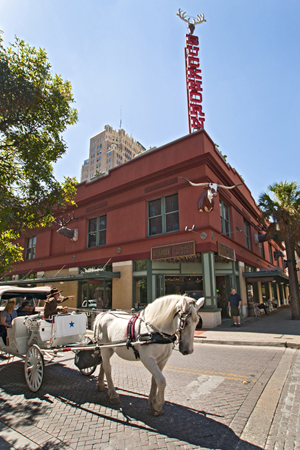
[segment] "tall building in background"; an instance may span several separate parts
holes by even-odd
[[[100,174],[108,172],[111,169],[132,159],[137,155],[147,150],[137,141],[136,141],[126,133],[124,129],[114,130],[110,125],[105,125],[104,130],[94,136],[90,139],[89,158],[85,160],[81,170],[81,182],[90,180]]]

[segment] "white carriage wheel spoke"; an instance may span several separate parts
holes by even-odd
[[[43,378],[44,367],[43,362],[43,357],[40,352],[39,348],[34,345],[28,349],[26,357],[24,369],[25,371],[25,378],[28,386],[31,391],[36,392],[38,391],[42,384]]]

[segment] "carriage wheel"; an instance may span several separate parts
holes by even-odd
[[[44,370],[44,361],[42,353],[37,345],[33,345],[29,347],[26,353],[24,368],[25,378],[29,389],[33,392],[37,392],[40,388],[42,384],[43,380]]]
[[[92,375],[95,371],[97,367],[97,365],[95,365],[95,366],[87,368],[80,369],[80,371],[83,375],[88,376]]]

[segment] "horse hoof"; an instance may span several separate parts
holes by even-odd
[[[105,386],[103,385],[101,385],[98,383],[97,382],[96,389],[101,392],[105,391]]]
[[[110,398],[110,403],[113,404],[119,404],[120,403],[119,396],[118,397]]]
[[[151,409],[151,414],[156,417],[157,417],[164,414],[164,411],[163,410],[157,411],[151,406],[150,411]]]

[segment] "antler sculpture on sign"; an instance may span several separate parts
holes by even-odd
[[[57,230],[57,233],[61,234],[66,237],[67,237],[73,241],[77,241],[78,239],[78,230],[77,228],[73,229],[70,229],[65,226],[71,221],[74,220],[81,220],[74,216],[74,210],[73,213],[73,217],[71,217],[69,213],[68,218],[69,219],[63,219],[62,215],[59,220],[54,220],[55,223],[61,227]]]
[[[204,14],[197,15],[196,18],[191,18],[186,16],[186,12],[184,12],[180,9],[179,9],[177,14],[176,15],[178,16],[184,21],[188,23],[188,27],[191,35],[192,34],[193,34],[196,25],[202,23],[207,21],[204,18]],[[191,22],[192,19],[192,24]]]
[[[240,185],[244,185],[242,183],[231,186],[226,186],[214,183],[209,182],[201,183],[194,183],[184,177],[178,177],[184,179],[190,184],[190,185],[198,187],[198,186],[202,186],[207,190],[199,197],[198,204],[198,211],[201,212],[212,212],[214,209],[214,199],[217,195],[217,191],[218,187],[221,188],[228,189],[232,189]]]

